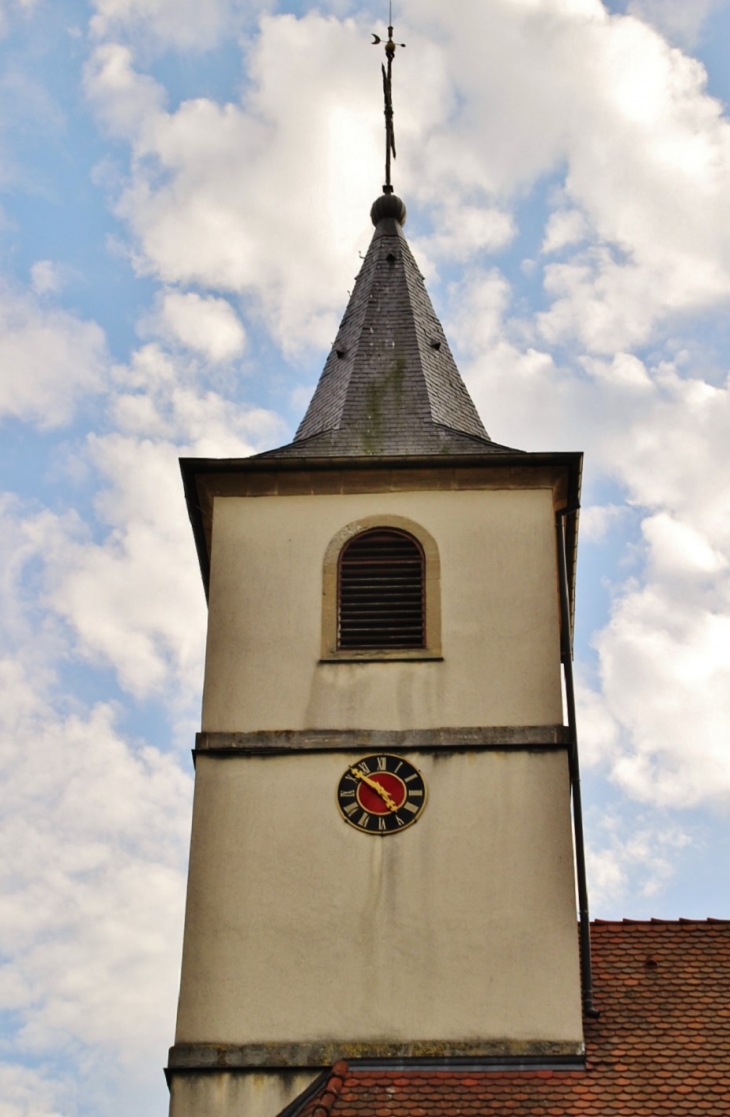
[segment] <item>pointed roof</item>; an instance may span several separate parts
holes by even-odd
[[[403,232],[406,210],[401,200],[392,194],[383,194],[370,210],[375,231],[333,346],[308,409],[292,443],[260,457],[392,457],[497,452],[508,449],[491,441],[462,379]]]

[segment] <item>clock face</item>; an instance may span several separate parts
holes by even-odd
[[[393,834],[405,829],[417,821],[425,805],[427,790],[422,774],[407,760],[394,754],[377,753],[351,763],[342,776],[337,789],[337,803],[344,820],[359,831],[374,835]]]

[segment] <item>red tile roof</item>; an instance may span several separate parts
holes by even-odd
[[[370,1070],[338,1062],[319,1092],[302,1106],[301,1117],[539,1117],[727,1117],[730,1112],[730,920],[624,922],[594,922],[592,932],[595,993],[600,1019],[585,1021],[586,1059],[585,1070],[468,1070],[455,1067]]]

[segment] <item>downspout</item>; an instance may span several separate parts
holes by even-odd
[[[564,674],[567,710],[569,745],[569,768],[572,796],[579,916],[581,976],[583,1007],[584,1014],[590,1018],[597,1018],[599,1013],[594,1004],[593,980],[590,935],[590,921],[586,873],[582,805],[573,672],[573,648],[566,543],[566,517],[576,513],[579,506],[573,505],[556,513],[556,520],[561,628],[561,658]]]

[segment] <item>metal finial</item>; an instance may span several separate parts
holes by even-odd
[[[406,47],[404,43],[396,44],[393,39],[392,12],[392,2],[390,3],[389,12],[388,40],[384,43],[387,65],[381,65],[385,107],[384,111],[385,119],[386,142],[385,159],[385,182],[383,186],[383,192],[387,194],[393,194],[393,187],[391,181],[391,157],[396,158],[393,117],[392,94],[392,65],[397,46]],[[378,45],[384,41],[374,32],[372,45]]]

